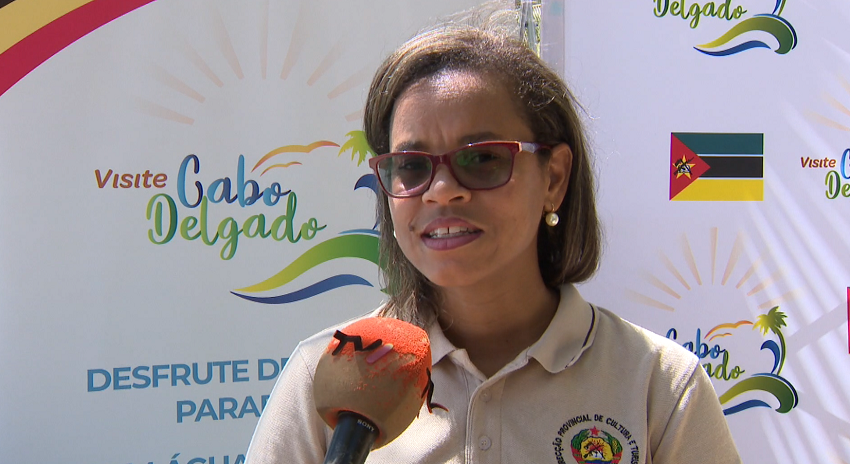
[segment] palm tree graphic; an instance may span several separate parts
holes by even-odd
[[[373,152],[366,139],[364,131],[356,130],[347,133],[346,136],[348,139],[340,148],[338,156],[349,150],[351,151],[351,159],[354,160],[357,156],[357,167],[367,160],[367,156],[375,157],[375,153]]]
[[[784,363],[786,351],[786,344],[780,327],[787,326],[785,322],[786,314],[780,311],[777,305],[764,314],[758,316],[753,328],[761,330],[762,334],[765,335],[770,331],[777,335],[780,343],[780,360],[776,375],[780,375]]]
[[[779,401],[779,405],[775,410],[780,413],[788,413],[798,405],[799,397],[793,385],[780,375],[786,355],[786,344],[781,329],[785,325],[786,314],[780,311],[777,305],[766,313],[757,317],[752,330],[760,330],[763,335],[767,335],[768,331],[773,332],[779,338],[779,345],[773,340],[767,340],[762,344],[761,349],[768,349],[774,354],[774,363],[770,372],[758,373],[739,381],[719,397],[720,402],[724,405],[740,395],[753,391],[763,391],[771,394]],[[758,399],[750,399],[723,409],[725,415],[734,414],[755,407],[770,407],[765,401]]]

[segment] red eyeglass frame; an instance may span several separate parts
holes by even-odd
[[[470,190],[491,190],[505,185],[512,176],[515,158],[518,153],[525,152],[535,154],[542,149],[550,149],[550,146],[533,142],[513,141],[486,141],[468,144],[439,155],[418,151],[410,151],[392,152],[376,156],[368,160],[370,167],[374,172],[381,188],[388,196],[395,198],[410,198],[422,195],[430,186],[434,179],[437,168],[440,164],[445,164],[453,177],[463,187]],[[458,177],[451,164],[450,157],[458,152],[472,148],[494,146],[506,146],[511,154],[511,163],[509,173],[505,181],[497,185],[482,188],[466,186]],[[378,164],[382,161],[400,155],[415,155],[427,158],[431,163],[431,170],[429,179],[416,189],[411,189],[416,193],[400,195],[391,193],[384,184],[378,169]]]

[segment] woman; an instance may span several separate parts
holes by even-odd
[[[432,346],[434,400],[449,410],[424,411],[398,439],[370,454],[367,463],[563,463],[568,462],[689,463],[734,463],[740,461],[714,391],[697,358],[679,346],[585,302],[571,284],[588,279],[598,266],[600,242],[588,150],[571,95],[558,77],[519,41],[475,28],[448,27],[418,35],[390,56],[378,71],[370,89],[364,125],[369,143],[380,156],[370,160],[384,190],[379,199],[382,253],[388,264],[389,301],[377,313],[414,322],[427,330]],[[321,463],[332,432],[318,416],[313,405],[311,381],[318,359],[333,334],[331,329],[300,343],[281,375],[256,430],[248,454],[248,463]]]

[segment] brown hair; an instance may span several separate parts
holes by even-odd
[[[593,173],[583,128],[576,110],[579,105],[562,80],[520,40],[477,27],[449,25],[421,33],[404,44],[386,59],[377,71],[370,88],[365,111],[364,126],[367,140],[377,155],[388,152],[391,119],[395,103],[403,91],[419,80],[444,72],[457,71],[472,72],[491,78],[506,86],[535,136],[535,142],[553,146],[564,142],[571,148],[573,156],[568,189],[557,213],[562,220],[553,228],[541,221],[538,232],[538,260],[542,277],[547,287],[556,288],[563,284],[588,280],[596,270],[601,255],[601,233],[596,212]],[[405,257],[393,236],[393,227],[387,196],[380,190],[377,207],[381,230],[380,249],[385,281],[390,298],[383,311],[384,315],[398,318],[424,326],[435,319],[439,303],[439,294],[431,283]],[[539,155],[547,159],[551,152],[543,150]]]

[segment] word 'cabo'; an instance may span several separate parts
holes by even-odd
[[[301,224],[296,233],[295,219],[297,204],[297,195],[290,190],[284,190],[278,182],[274,182],[264,189],[254,180],[245,178],[244,156],[239,156],[235,183],[228,177],[219,178],[206,185],[196,179],[190,188],[187,183],[187,175],[190,171],[195,174],[200,173],[200,161],[196,155],[188,155],[180,165],[177,182],[177,195],[179,203],[186,208],[199,210],[199,216],[187,215],[179,220],[178,204],[169,194],[161,193],[153,196],[148,203],[145,217],[154,223],[148,234],[149,240],[158,245],[169,243],[176,235],[178,231],[183,239],[190,241],[201,239],[204,244],[212,247],[220,238],[223,243],[220,255],[223,260],[231,260],[237,251],[239,235],[249,238],[271,238],[277,241],[286,240],[291,243],[314,238],[317,232],[327,227],[319,224],[316,218],[310,218]],[[232,217],[226,217],[219,222],[217,227],[209,225],[209,204],[227,203],[247,207],[255,204],[261,199],[266,206],[276,206],[282,197],[287,197],[284,213],[271,220],[261,213],[250,216],[240,223]]]

